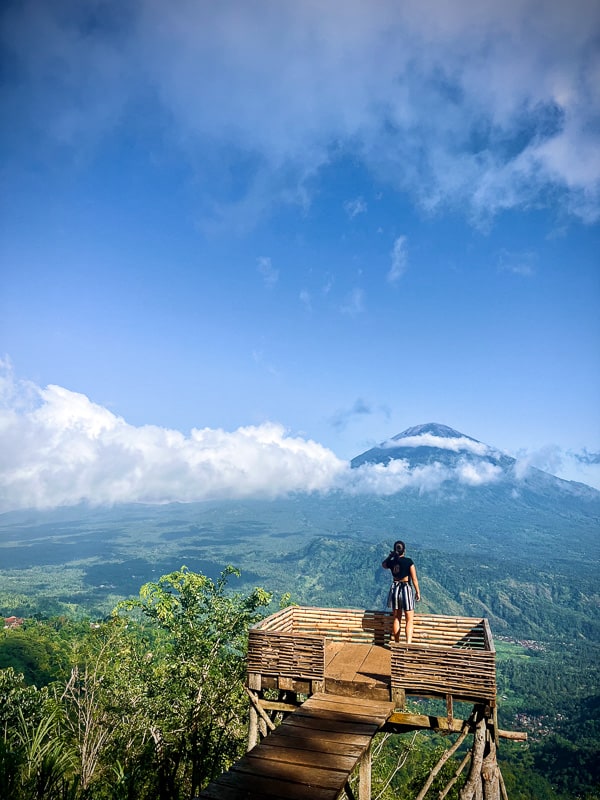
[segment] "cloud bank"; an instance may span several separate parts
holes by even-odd
[[[5,134],[14,153],[33,144],[50,159],[73,150],[88,154],[128,120],[142,129],[152,119],[152,134],[185,154],[206,194],[206,207],[216,217],[227,212],[256,219],[273,202],[310,202],[311,180],[338,154],[350,154],[384,182],[409,193],[425,210],[453,204],[480,221],[504,209],[551,204],[590,223],[600,217],[600,50],[597,45],[600,5],[594,0],[509,0],[493,3],[379,0],[375,9],[369,0],[306,0],[300,3],[222,1],[218,2],[139,0],[126,4],[108,0],[99,5],[68,0],[47,3],[27,0],[5,5],[1,21],[2,44],[9,58],[11,82],[0,89],[16,135]]]
[[[392,494],[407,489],[434,491],[451,478],[471,487],[499,479],[500,473],[491,464],[476,465],[463,458],[454,471],[437,464],[411,470],[407,461],[395,460],[388,465],[365,465],[356,470],[317,442],[288,434],[282,425],[268,422],[261,425],[241,427],[231,433],[220,429],[193,429],[189,435],[152,425],[136,427],[84,395],[53,384],[43,389],[30,382],[15,380],[9,365],[0,370],[0,512],[28,508],[47,508],[84,502],[94,505],[181,502],[244,498],[273,498],[295,492],[330,492]]]

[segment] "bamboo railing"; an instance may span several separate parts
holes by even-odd
[[[413,642],[409,645],[390,641],[392,626],[392,614],[378,611],[291,606],[269,616],[251,628],[249,634],[248,659],[249,684],[253,689],[273,685],[271,680],[277,678],[280,684],[293,688],[295,682],[308,687],[299,691],[322,691],[325,675],[325,651],[328,642],[347,642],[357,644],[389,646],[391,650],[390,690],[392,697],[399,692],[423,696],[443,696],[471,702],[483,702],[494,707],[496,695],[495,650],[487,619],[423,614],[415,614]]]

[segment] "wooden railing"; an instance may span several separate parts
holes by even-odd
[[[495,704],[496,691],[495,670],[495,650],[487,619],[423,614],[415,614],[414,634],[412,644],[390,642],[393,619],[389,613],[357,609],[337,609],[291,606],[264,619],[249,630],[248,672],[255,689],[259,675],[301,681],[316,681],[319,685],[325,679],[325,650],[327,642],[346,642],[369,645],[389,645],[391,649],[390,687],[392,696],[399,690],[409,694],[428,696],[452,696],[458,700]]]

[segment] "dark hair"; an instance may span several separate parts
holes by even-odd
[[[406,548],[404,542],[400,540],[397,540],[394,544],[394,551],[396,551],[398,547],[399,546],[400,546],[400,550],[399,554],[402,555],[404,554]]]

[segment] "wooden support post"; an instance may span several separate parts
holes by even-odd
[[[500,772],[497,764],[496,755],[496,747],[495,742],[488,729],[486,753],[483,760],[481,772],[482,776],[483,796],[484,800],[500,800],[501,795],[500,786]]]
[[[258,727],[260,736],[263,740],[268,735],[268,731],[267,726],[263,718],[259,715],[258,720]]]
[[[262,687],[262,677],[260,673],[248,673],[248,688],[252,689],[256,691],[260,691]]]
[[[258,742],[259,735],[258,732],[258,715],[254,706],[250,702],[249,717],[247,750],[249,751],[255,747]]]
[[[482,797],[481,774],[486,738],[486,720],[482,715],[478,720],[475,731],[470,771],[467,780],[460,793],[460,800],[478,800]]]
[[[259,741],[258,713],[255,704],[254,693],[261,690],[261,677],[260,673],[248,673],[248,687],[246,691],[249,696],[250,703],[249,716],[248,732],[247,751],[251,750]],[[254,692],[250,692],[251,688]]]
[[[451,694],[446,694],[446,704],[447,712],[448,728],[452,730],[453,714],[453,698]]]
[[[360,759],[359,768],[359,787],[358,800],[371,800],[371,768],[372,764],[371,751],[371,741]]]
[[[404,689],[397,687],[392,687],[391,697],[392,701],[396,709],[404,709],[406,706],[406,694]]]
[[[497,705],[494,705],[493,712],[493,726],[494,742],[497,749],[499,742],[498,716]]]

